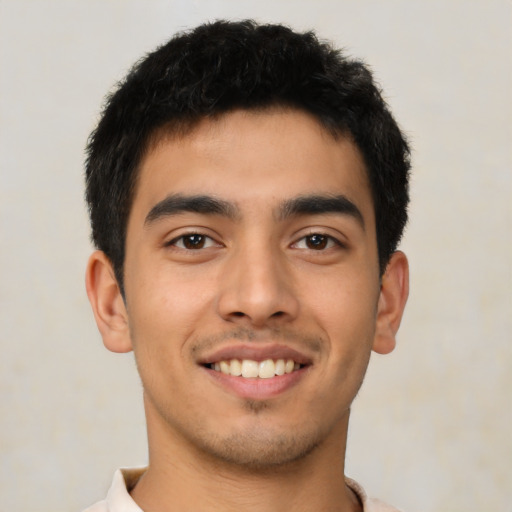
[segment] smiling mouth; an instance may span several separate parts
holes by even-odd
[[[218,362],[205,364],[205,367],[224,374],[239,377],[253,379],[269,379],[274,377],[292,373],[299,370],[305,366],[291,359],[268,359],[261,361],[257,361],[249,359],[233,359],[229,360],[223,360]]]

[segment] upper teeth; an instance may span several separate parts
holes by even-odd
[[[240,376],[247,378],[270,378],[292,372],[300,368],[300,364],[295,362],[291,359],[286,360],[282,359],[275,360],[269,359],[260,362],[247,359],[241,361],[237,359],[225,360],[212,364],[213,369],[227,375]]]

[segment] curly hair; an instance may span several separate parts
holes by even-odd
[[[382,273],[399,242],[407,220],[408,188],[410,153],[406,139],[392,116],[367,66],[359,60],[350,59],[330,44],[319,40],[313,32],[298,33],[283,25],[260,25],[250,20],[238,22],[220,21],[204,24],[188,32],[180,33],[135,64],[127,76],[107,99],[100,121],[88,140],[86,166],[86,196],[91,222],[93,243],[111,260],[118,283],[123,291],[123,269],[127,223],[134,195],[140,163],[155,134],[162,130],[176,131],[185,134],[202,119],[219,116],[235,109],[259,110],[279,106],[289,107],[310,113],[334,136],[349,136],[359,148],[366,164],[374,206],[380,269]]]

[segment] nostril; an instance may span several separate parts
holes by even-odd
[[[274,313],[270,316],[273,317],[280,317],[284,315],[285,313],[282,311],[278,311]]]
[[[243,312],[233,312],[232,315],[237,317],[241,317],[245,316]]]

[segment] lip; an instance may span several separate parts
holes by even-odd
[[[308,374],[313,362],[312,358],[293,348],[284,345],[276,344],[261,345],[237,344],[219,348],[212,352],[204,355],[197,361],[201,368],[213,382],[229,393],[244,399],[259,400],[266,400],[278,396],[298,384]],[[259,362],[269,359],[291,359],[304,366],[290,373],[266,379],[258,378],[247,378],[229,375],[214,370],[206,366],[216,362],[228,361],[232,359],[242,360],[247,359]]]
[[[267,379],[257,378],[247,378],[228,375],[222,373],[205,367],[201,367],[215,383],[221,386],[224,390],[241,398],[255,400],[267,400],[283,393],[298,384],[307,374],[310,367],[309,365],[291,373]]]

